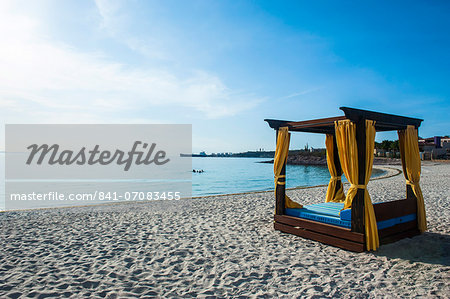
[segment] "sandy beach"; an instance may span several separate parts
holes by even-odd
[[[437,297],[448,298],[450,294],[450,164],[426,163],[422,169],[421,184],[424,196],[428,220],[428,232],[419,236],[380,247],[377,252],[354,253],[275,231],[273,225],[274,196],[272,192],[263,192],[201,198],[188,200],[110,205],[0,213],[0,298],[88,297],[93,298],[254,296],[259,297],[311,297],[374,298]],[[368,188],[374,202],[398,199],[405,197],[404,176],[400,175],[371,181]],[[291,198],[304,204],[319,203],[325,198],[326,186],[287,191]]]

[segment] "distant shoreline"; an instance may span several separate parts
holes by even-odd
[[[191,153],[193,154],[185,154],[181,153],[179,157],[222,157],[226,158],[231,157],[255,158],[269,158],[273,159],[274,155],[275,155],[275,151],[264,151],[260,150],[262,151],[250,151],[238,153],[217,153],[207,154],[204,152],[197,154]],[[293,151],[289,151],[289,155],[297,155],[302,152],[309,153],[302,150],[291,150]]]
[[[307,165],[326,166],[327,162],[326,157],[319,156],[297,155],[295,156],[288,156],[287,163],[289,165]],[[374,165],[401,165],[401,159],[392,158],[374,157]],[[274,161],[273,159],[269,161],[262,161],[258,163],[273,163]]]

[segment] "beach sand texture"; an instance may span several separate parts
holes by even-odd
[[[274,197],[272,192],[265,192],[211,197],[189,200],[126,204],[0,213],[0,298],[88,297],[95,298],[172,297],[245,296],[258,295],[262,297],[340,297],[347,298],[388,297],[450,297],[450,164],[423,166],[421,181],[428,219],[428,233],[383,246],[375,253],[354,253],[273,230]],[[405,179],[401,174],[390,178],[371,181],[368,188],[374,202],[398,199],[405,197]],[[327,187],[288,190],[290,197],[304,204],[323,202]]]

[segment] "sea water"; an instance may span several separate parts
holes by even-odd
[[[270,190],[274,188],[274,184],[273,163],[260,163],[271,159],[251,158],[227,158],[205,157],[194,157],[192,163],[193,169],[205,171],[201,173],[193,173],[192,182],[192,192],[193,196],[237,193],[255,191]],[[330,175],[326,166],[287,165],[286,170],[287,188],[303,186],[312,186],[329,183]]]
[[[202,173],[192,172],[192,197],[212,195],[240,193],[245,192],[270,190],[274,189],[273,163],[260,163],[271,159],[255,158],[205,157],[192,157],[192,168],[197,171],[201,169]],[[327,166],[303,165],[287,165],[286,170],[286,176],[287,180],[286,187],[290,188],[321,185],[328,184],[330,176]],[[4,209],[5,190],[4,179],[5,154],[0,152],[0,210]],[[116,184],[125,191],[129,191],[127,183],[118,183]],[[67,202],[63,204],[59,202],[50,202],[50,206],[68,206]],[[380,176],[385,172],[374,169],[372,177]],[[141,184],[149,184],[143,180]],[[73,188],[73,183],[67,185]],[[164,184],[164,182],[158,182],[158,184]],[[345,176],[343,180],[345,183]]]
[[[209,157],[194,157],[192,161],[193,169],[205,171],[201,173],[193,173],[192,180],[192,192],[193,196],[197,196],[225,194],[270,190],[274,189],[274,176],[272,163],[260,163],[264,161],[269,161],[272,159],[250,158],[231,158]],[[286,187],[290,188],[312,186],[328,184],[330,176],[327,166],[311,165],[287,165],[286,170]],[[373,169],[372,173],[372,177],[376,177],[384,174],[384,171],[377,169]],[[345,175],[341,179],[346,182]]]

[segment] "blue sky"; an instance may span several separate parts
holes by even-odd
[[[340,106],[347,106],[416,117],[425,119],[419,134],[424,137],[450,134],[450,4],[446,1],[377,1],[360,3],[355,1],[141,1],[0,1],[0,116],[3,123],[189,123],[193,125],[193,151],[222,152],[274,148],[274,132],[263,122],[264,118],[300,120],[341,115]],[[302,148],[306,143],[314,147],[323,147],[324,136],[311,134],[294,134],[290,148]],[[396,138],[396,133],[384,133],[377,136],[378,140]]]

